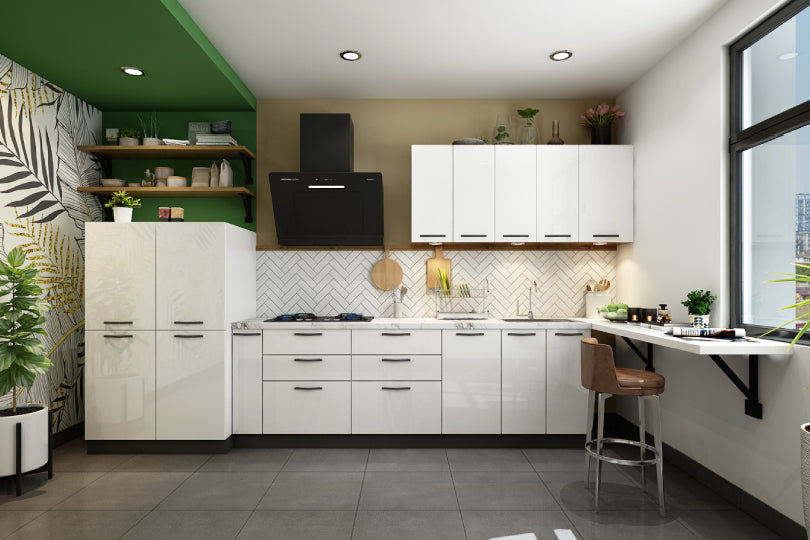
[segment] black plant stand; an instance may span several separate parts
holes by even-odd
[[[47,471],[49,480],[53,478],[53,457],[52,412],[49,408],[48,415],[48,460],[46,464],[39,468],[23,473],[22,468],[22,422],[16,423],[15,436],[16,468],[14,478],[15,478],[16,496],[22,496],[22,479],[23,475],[33,474]]]

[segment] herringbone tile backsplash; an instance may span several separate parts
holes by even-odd
[[[616,274],[616,251],[453,251],[444,251],[444,256],[452,261],[452,278],[454,283],[463,278],[472,287],[482,287],[486,279],[489,285],[488,308],[492,317],[515,316],[518,299],[522,313],[528,309],[529,286],[536,280],[539,291],[533,295],[533,310],[535,317],[568,317],[585,316],[584,292],[589,279],[612,281],[609,293],[613,292]],[[257,315],[261,317],[275,316],[280,313],[307,312],[324,315],[345,312],[356,312],[379,317],[390,317],[392,313],[392,292],[378,290],[371,281],[371,267],[384,256],[383,251],[257,251]],[[436,307],[435,298],[426,288],[426,259],[433,257],[433,251],[420,251],[392,251],[390,256],[403,267],[403,284],[409,289],[404,298],[404,317],[434,317]]]

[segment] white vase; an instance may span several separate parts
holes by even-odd
[[[163,144],[163,143],[162,139],[158,138],[148,137],[144,137],[143,141],[143,145],[146,146],[158,146]]]
[[[810,532],[810,430],[810,424],[807,423],[800,426],[801,456],[801,469],[802,491],[805,525],[806,529]]]
[[[132,222],[132,217],[133,209],[125,207],[113,207],[113,211],[114,221],[119,223],[126,222]]]
[[[233,187],[233,174],[232,169],[229,163],[226,159],[223,159],[222,164],[220,169],[219,184],[220,187]]]
[[[37,411],[21,415],[7,416],[0,416],[0,477],[14,475],[16,470],[16,450],[15,446],[16,434],[16,424],[21,423],[22,445],[22,472],[30,471],[41,467],[48,462],[48,432],[50,428],[48,421],[48,408],[39,404],[24,404],[17,407],[41,407]]]
[[[136,138],[124,137],[120,137],[119,140],[119,145],[122,146],[137,146],[141,145],[141,143],[140,139]]]
[[[694,315],[690,314],[690,325],[695,328],[710,328],[710,314],[702,315]]]

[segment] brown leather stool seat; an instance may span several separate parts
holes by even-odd
[[[631,395],[640,396],[655,395],[663,393],[665,384],[664,377],[656,373],[642,370],[627,368],[616,368],[616,374],[618,383],[622,390],[622,395]]]

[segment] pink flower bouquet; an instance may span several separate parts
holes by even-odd
[[[618,118],[623,117],[626,113],[620,110],[620,105],[609,106],[604,102],[595,108],[589,108],[584,114],[580,116],[582,126],[591,128],[597,126],[610,125],[615,122]]]

